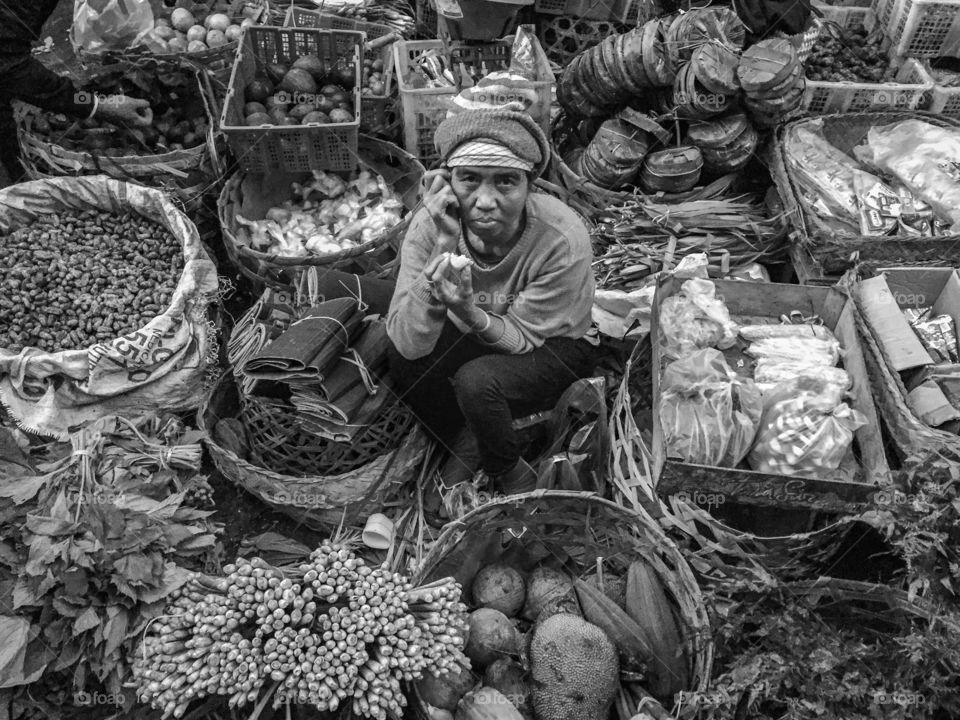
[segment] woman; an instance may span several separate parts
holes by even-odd
[[[402,398],[437,440],[453,451],[443,473],[446,485],[470,479],[479,466],[493,482],[493,490],[508,493],[534,488],[535,474],[522,459],[512,419],[552,407],[573,381],[592,374],[596,348],[587,338],[595,286],[591,268],[592,254],[587,229],[573,211],[552,196],[532,192],[532,182],[542,173],[550,153],[547,137],[528,114],[507,109],[483,109],[460,113],[443,121],[434,138],[444,167],[427,175],[422,209],[414,217],[403,242],[398,280],[387,320],[387,330],[395,350],[390,367]],[[470,261],[461,270],[451,254]]]

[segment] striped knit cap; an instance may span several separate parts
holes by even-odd
[[[535,176],[542,174],[550,157],[550,147],[546,136],[531,116],[523,112],[503,109],[465,111],[449,117],[440,124],[435,133],[435,144],[445,165],[461,145],[474,141],[501,145],[524,164],[529,163]]]

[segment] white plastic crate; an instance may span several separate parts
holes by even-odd
[[[960,57],[960,0],[875,0],[885,10],[890,5],[889,18],[885,24],[891,43],[890,54],[906,57]],[[878,19],[883,23],[884,14],[877,12]]]
[[[849,82],[832,82],[807,80],[802,106],[808,114],[815,115],[897,108],[913,110],[926,110],[934,87],[933,81],[920,62],[910,58],[902,61],[894,81],[885,83]],[[869,30],[876,26],[876,17],[870,8],[819,6],[824,12],[824,19],[833,21],[845,29],[854,29],[862,26]]]

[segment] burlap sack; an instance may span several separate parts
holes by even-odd
[[[132,415],[159,410],[187,410],[198,407],[211,360],[216,358],[209,330],[208,307],[215,299],[218,285],[215,267],[202,245],[197,228],[162,191],[101,176],[29,181],[0,190],[0,235],[5,235],[43,215],[71,210],[133,211],[166,227],[183,245],[184,268],[168,308],[142,328],[121,337],[83,349],[48,353],[29,347],[18,353],[0,348],[0,401],[25,430],[66,440],[69,429],[108,414]]]

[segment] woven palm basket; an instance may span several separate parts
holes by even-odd
[[[376,436],[383,446],[371,450],[370,443],[366,444],[367,460],[361,464],[355,460],[343,462],[343,449],[321,448],[317,456],[335,457],[337,462],[332,471],[320,461],[308,468],[313,475],[289,475],[256,463],[253,452],[244,453],[249,459],[216,441],[216,426],[219,420],[238,417],[241,401],[230,372],[223,375],[210,395],[205,398],[198,411],[197,421],[215,465],[226,477],[270,506],[312,529],[326,531],[341,524],[348,526],[361,525],[370,514],[382,511],[384,506],[408,494],[407,484],[414,480],[427,448],[427,439],[416,423],[390,425],[392,433],[383,432]],[[287,454],[302,460],[303,452],[294,444],[300,428],[286,428],[293,440]],[[271,441],[280,441],[285,430],[274,428]],[[262,436],[250,444],[263,443]],[[273,452],[283,452],[278,446]]]
[[[243,187],[246,174],[239,171],[227,181],[220,195],[218,209],[227,254],[243,275],[254,282],[277,288],[289,286],[292,277],[299,269],[314,266],[342,269],[374,256],[389,246],[398,248],[407,226],[406,219],[374,239],[341,252],[303,257],[287,257],[250,248],[249,230],[236,220],[244,201]],[[361,162],[372,171],[382,176],[386,182],[401,198],[410,215],[417,206],[420,182],[426,170],[415,157],[391,143],[370,136],[361,136],[358,151]],[[310,174],[286,174],[276,177],[277,182],[290,184],[291,180],[302,180]],[[361,267],[361,273],[369,270]]]
[[[450,575],[465,587],[469,587],[479,567],[502,559],[523,571],[532,570],[541,559],[560,564],[575,577],[585,577],[602,565],[604,574],[624,575],[633,560],[642,560],[654,570],[665,590],[681,630],[688,667],[684,685],[686,689],[703,691],[708,687],[713,659],[713,645],[706,606],[693,572],[676,545],[666,536],[657,524],[593,493],[586,492],[538,490],[533,492],[495,499],[446,526],[426,556],[413,582],[421,584]],[[411,707],[417,720],[428,720],[427,708],[416,692],[411,690]]]
[[[803,245],[828,273],[842,272],[850,267],[854,258],[869,266],[941,264],[952,259],[957,260],[960,235],[946,235],[930,238],[858,236],[838,234],[811,211],[799,190],[794,173],[787,164],[785,141],[788,132],[799,123],[811,122],[810,117],[781,125],[770,148],[770,171],[795,232],[794,241]],[[829,142],[847,154],[866,137],[870,127],[881,126],[909,119],[916,119],[941,127],[960,128],[960,121],[931,113],[901,110],[893,112],[848,113],[822,116],[824,135]]]

